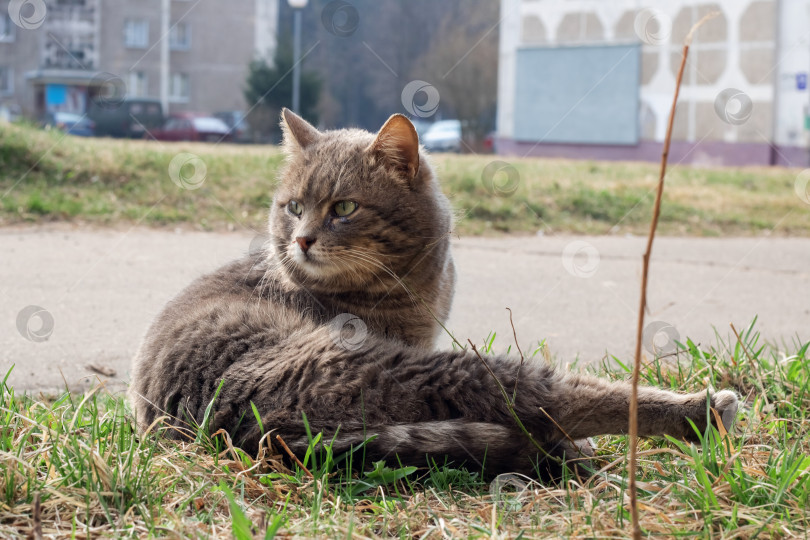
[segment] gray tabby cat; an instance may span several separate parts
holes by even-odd
[[[241,448],[254,453],[262,436],[250,405],[256,405],[265,429],[281,435],[293,452],[301,457],[309,444],[301,413],[305,413],[312,431],[335,441],[335,453],[355,447],[372,437],[365,450],[365,458],[425,466],[427,457],[483,469],[489,475],[512,471],[543,475],[555,469],[548,457],[577,454],[567,440],[628,431],[629,384],[558,372],[541,362],[528,361],[522,368],[514,357],[486,357],[488,366],[508,390],[518,385],[514,410],[544,451],[540,452],[518,428],[495,381],[482,360],[471,350],[437,351],[432,349],[449,314],[455,279],[449,239],[453,224],[451,209],[418,142],[413,125],[402,115],[392,115],[376,136],[361,130],[319,131],[286,109],[281,116],[287,162],[272,204],[267,248],[198,279],[167,305],[150,328],[134,360],[130,393],[140,430],[146,430],[160,418],[172,428],[162,432],[179,439],[203,421],[205,410],[223,380],[208,429],[224,428]],[[695,438],[689,419],[702,429],[707,425],[707,398],[730,429],[737,411],[737,395],[730,391],[679,394],[648,387],[639,389],[639,434]],[[579,444],[581,451],[590,456],[588,444]]]

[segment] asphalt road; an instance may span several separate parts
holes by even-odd
[[[58,226],[0,229],[0,374],[15,366],[8,380],[19,391],[53,391],[66,387],[82,390],[96,378],[107,380],[111,388],[121,388],[129,378],[129,363],[147,326],[166,301],[197,276],[247,252],[254,235],[243,232],[211,233],[141,229],[103,230]],[[544,338],[558,362],[596,362],[610,354],[629,361],[634,347],[641,263],[645,239],[638,237],[552,237],[462,238],[453,242],[459,280],[449,326],[459,340],[481,343],[491,331],[497,332],[494,351],[504,351],[513,341],[507,306],[512,310],[515,329],[523,351],[529,352]],[[650,275],[647,349],[672,350],[674,338],[684,342],[687,336],[705,346],[716,344],[715,328],[723,339],[733,339],[729,323],[741,330],[758,315],[757,328],[765,338],[779,343],[810,339],[810,239],[769,237],[708,239],[657,238]],[[449,347],[450,337],[443,337],[438,346]]]

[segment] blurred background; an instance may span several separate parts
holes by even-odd
[[[166,140],[224,140],[249,143],[273,143],[279,141],[278,119],[281,106],[292,107],[321,128],[356,126],[375,131],[394,111],[409,115],[431,150],[601,159],[658,160],[684,37],[694,22],[713,10],[720,13],[697,34],[684,77],[671,158],[681,163],[807,166],[810,143],[810,95],[807,88],[810,63],[810,0],[672,0],[665,2],[582,0],[352,0],[232,0],[1,0],[0,5],[0,119],[25,119],[74,134]]]

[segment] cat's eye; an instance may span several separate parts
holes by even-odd
[[[303,211],[303,207],[297,201],[293,200],[292,200],[287,204],[288,209],[293,215],[297,216],[301,216],[301,215]]]
[[[356,210],[357,206],[356,202],[350,201],[340,201],[335,204],[333,208],[336,215],[340,217],[345,217],[351,214]]]

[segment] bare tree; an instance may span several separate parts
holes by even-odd
[[[464,137],[468,144],[475,148],[494,127],[495,110],[497,98],[498,21],[498,3],[487,0],[470,0],[446,13],[426,52],[417,61],[412,72],[413,78],[419,78],[431,83],[438,89],[441,99],[441,110],[446,114],[450,112],[462,120]]]
[[[487,133],[485,125],[492,123],[497,65],[497,30],[498,4],[495,0],[312,0],[303,13],[303,68],[315,72],[323,84],[318,109],[320,127],[358,126],[368,129],[378,129],[389,115],[395,112],[405,112],[401,98],[402,90],[412,79],[422,79],[440,88],[442,101],[440,107],[445,116],[458,116],[466,120],[473,133]],[[280,27],[289,29],[293,14],[286,2],[280,2]],[[330,7],[343,6],[334,23],[339,25],[352,24],[347,32],[335,32],[330,23]],[[469,50],[473,50],[446,77],[442,78]],[[470,97],[484,102],[474,106],[463,99]],[[431,70],[417,69],[417,65],[430,66]],[[485,35],[484,41],[473,47]],[[471,82],[475,92],[469,92]],[[351,10],[353,17],[345,18]],[[477,119],[483,113],[484,121]]]

